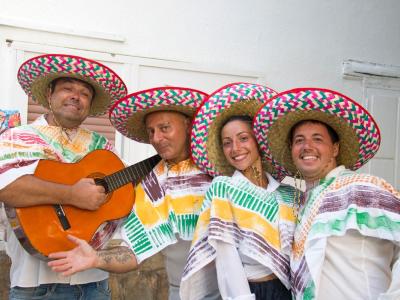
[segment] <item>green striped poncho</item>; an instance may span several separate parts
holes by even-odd
[[[332,171],[326,178],[320,180],[319,185],[308,191],[305,204],[299,215],[300,222],[296,228],[293,249],[291,257],[292,289],[297,299],[315,299],[318,287],[315,286],[318,266],[314,264],[318,257],[324,257],[325,253],[323,249],[308,252],[311,244],[331,236],[343,236],[349,230],[356,230],[362,235],[392,241],[399,246],[400,240],[400,193],[382,179],[369,175],[356,173],[341,166]]]

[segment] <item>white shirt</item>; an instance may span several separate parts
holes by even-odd
[[[320,277],[317,299],[326,300],[351,299],[352,300],[372,300],[379,299],[379,296],[387,291],[392,284],[392,290],[397,290],[397,294],[387,295],[381,299],[400,299],[400,281],[399,274],[392,276],[392,265],[399,257],[399,247],[397,247],[390,241],[371,237],[363,236],[356,230],[350,230],[343,236],[333,236],[328,238],[325,253],[325,258]]]
[[[357,230],[348,230],[344,236],[331,236],[327,238],[318,240],[313,242],[307,251],[309,255],[306,255],[307,261],[312,260],[312,252],[321,253],[325,253],[325,255],[319,255],[313,258],[315,269],[311,270],[312,276],[316,286],[316,299],[321,300],[337,300],[341,299],[350,300],[374,300],[378,299],[383,300],[400,300],[400,245],[397,245],[390,241],[361,235]],[[327,178],[337,175],[346,168],[343,166],[339,166],[327,174]]]
[[[169,285],[169,300],[180,300],[179,291],[180,283],[182,275],[190,249],[191,241],[187,241],[177,238],[178,242],[174,244],[170,245],[162,250],[161,252],[165,258],[165,266],[167,274]]]

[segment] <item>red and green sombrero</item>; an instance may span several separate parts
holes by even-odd
[[[92,116],[104,114],[112,103],[127,95],[127,89],[122,79],[110,68],[100,63],[93,60],[77,56],[61,54],[47,54],[31,58],[23,63],[18,71],[17,77],[20,84],[27,95],[31,97],[36,102],[49,109],[47,94],[50,82],[58,78],[65,77],[78,79],[88,83],[94,88],[95,92],[89,115]]]
[[[196,110],[206,98],[208,94],[195,89],[180,87],[158,87],[141,91],[130,94],[116,102],[111,108],[109,114],[110,120],[113,126],[123,135],[136,141],[144,143],[149,143],[148,137],[146,132],[145,123],[145,116],[150,113],[157,111],[174,111],[179,112],[192,118]]]
[[[381,139],[379,129],[377,124],[367,110],[355,101],[342,94],[328,89],[310,88],[297,88],[278,94],[265,104],[256,115],[253,124],[256,137],[263,155],[284,175],[293,176],[297,170],[293,163],[289,146],[288,136],[291,129],[295,124],[303,120],[316,120],[330,125],[338,134],[340,148],[337,163],[355,171],[375,155],[379,148]]]
[[[261,85],[250,83],[232,83],[221,88],[211,94],[198,110],[193,120],[193,125],[191,135],[191,151],[192,159],[200,169],[213,176],[220,175],[233,175],[234,169],[227,161],[223,153],[220,135],[221,127],[228,118],[235,115],[247,115],[253,117],[260,107],[269,99],[277,93],[273,90]],[[266,170],[271,172],[270,166],[266,166]]]

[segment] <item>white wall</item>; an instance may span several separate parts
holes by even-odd
[[[344,79],[342,73],[342,62],[349,59],[400,66],[400,0],[394,0],[242,0],[101,0],[71,0],[67,1],[47,0],[0,0],[0,98],[2,107],[9,108],[16,103],[11,101],[26,101],[25,97],[16,98],[10,89],[17,89],[15,67],[20,62],[2,58],[12,57],[5,39],[48,45],[110,53],[104,60],[112,59],[117,63],[130,57],[154,58],[169,64],[173,61],[193,63],[207,70],[239,70],[236,75],[247,75],[264,80],[266,84],[278,91],[301,86],[313,86],[335,89],[366,105],[364,84],[361,79]],[[145,68],[130,65],[122,76],[131,91],[165,79],[159,71],[159,78],[152,75],[145,77]],[[210,92],[210,88],[220,83],[207,76],[207,80],[199,80],[205,86],[192,86]],[[400,154],[395,157],[398,182],[400,182]],[[170,78],[174,83],[184,78],[182,85],[190,82],[187,77]],[[25,30],[21,26],[43,29],[36,32]],[[142,82],[135,81],[138,74],[142,75]],[[396,154],[400,152],[400,146],[394,146]],[[100,41],[87,36],[100,37]],[[392,138],[385,136],[384,142]]]
[[[116,42],[107,46],[113,52],[149,57],[174,59],[212,65],[225,66],[265,73],[267,82],[273,88],[281,90],[296,86],[318,86],[336,89],[355,98],[361,98],[360,82],[343,80],[341,74],[341,64],[344,59],[355,59],[388,64],[400,65],[400,1],[396,0],[337,0],[333,1],[323,0],[288,1],[270,0],[173,0],[167,1],[143,0],[84,1],[72,0],[66,1],[46,0],[0,0],[0,18],[7,18],[23,20],[52,27],[56,26],[68,28],[78,31],[106,32],[125,37],[126,41],[122,43]],[[39,39],[48,40],[47,35],[27,37],[32,40]],[[65,43],[65,39],[60,41],[56,36],[52,36],[52,43]],[[91,43],[86,39],[82,38],[81,45]]]

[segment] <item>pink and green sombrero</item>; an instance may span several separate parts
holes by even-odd
[[[120,133],[129,138],[142,143],[149,143],[145,125],[145,116],[153,112],[160,111],[172,111],[179,112],[192,118],[195,112],[201,104],[209,95],[196,89],[180,87],[157,87],[155,88],[140,91],[130,94],[116,102],[111,108],[109,112],[110,120],[112,124]]]
[[[65,77],[78,79],[88,83],[94,88],[95,92],[89,115],[92,116],[104,114],[109,109],[110,105],[127,94],[127,89],[122,79],[110,68],[100,63],[93,60],[77,56],[61,54],[47,54],[31,58],[23,63],[18,71],[17,77],[20,84],[27,95],[31,97],[36,102],[49,109],[47,94],[50,82],[58,78]]]
[[[223,154],[220,136],[221,127],[228,118],[235,115],[247,115],[253,117],[262,105],[273,96],[277,93],[273,90],[261,85],[250,83],[234,83],[225,86],[212,93],[206,101],[202,105],[197,112],[193,120],[193,125],[191,135],[191,151],[192,159],[200,169],[213,176],[220,175],[233,175],[234,169],[228,162]],[[265,167],[268,172],[272,171],[270,165]]]
[[[289,146],[288,136],[291,129],[295,124],[303,120],[317,120],[329,125],[338,133],[340,149],[337,163],[355,171],[375,155],[379,148],[381,139],[379,129],[377,124],[367,110],[355,101],[342,94],[328,89],[310,88],[297,88],[278,94],[265,104],[256,115],[253,124],[257,140],[263,154],[274,166],[283,175],[293,176],[297,170],[293,163]]]

